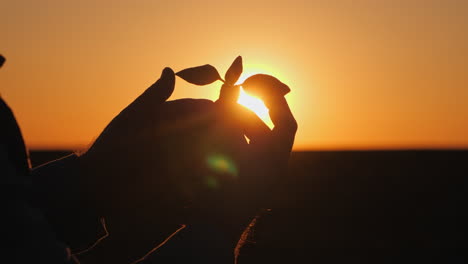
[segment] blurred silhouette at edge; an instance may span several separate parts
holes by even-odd
[[[21,132],[12,112],[6,103],[0,97],[0,172],[2,185],[0,190],[3,212],[6,214],[2,218],[1,228],[2,237],[6,242],[2,248],[2,262],[9,263],[72,263],[73,257],[64,243],[58,240],[42,211],[30,205],[30,196],[32,183],[28,153],[25,147]],[[4,64],[5,58],[0,55],[0,68]]]

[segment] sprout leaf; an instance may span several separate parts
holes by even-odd
[[[176,73],[176,75],[190,83],[197,85],[205,85],[210,84],[218,80],[222,80],[218,72],[214,66],[207,64],[206,65],[189,68],[183,70]]]
[[[242,57],[240,56],[238,56],[234,61],[230,67],[227,71],[225,75],[225,80],[226,84],[233,86],[238,80],[243,70]]]

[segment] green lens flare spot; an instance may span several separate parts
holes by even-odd
[[[207,158],[207,163],[209,168],[218,173],[228,174],[234,177],[238,177],[238,170],[234,162],[230,159],[224,156],[220,155],[212,155]]]

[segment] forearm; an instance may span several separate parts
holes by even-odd
[[[44,212],[47,220],[60,240],[67,244],[71,248],[73,252],[79,251],[86,248],[104,233],[99,220],[100,215],[96,206],[97,201],[92,201],[91,196],[87,194],[90,191],[85,188],[84,179],[86,178],[81,169],[79,156],[73,154],[37,167],[32,170],[32,185],[31,204]]]

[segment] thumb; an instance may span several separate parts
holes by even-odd
[[[144,109],[152,109],[156,105],[164,103],[172,94],[174,90],[175,82],[175,76],[174,72],[171,68],[167,67],[162,71],[161,77],[135,100],[129,107],[131,108]]]
[[[135,131],[133,130],[140,127],[138,125],[144,124],[153,117],[153,112],[168,99],[174,90],[175,80],[175,75],[173,70],[169,68],[165,68],[162,73],[159,79],[124,109],[111,121],[93,144],[89,152],[101,148],[105,149],[109,146],[124,143],[121,139],[122,138],[129,135]],[[112,145],[108,143],[112,141]]]

